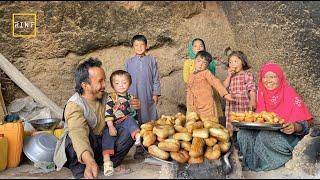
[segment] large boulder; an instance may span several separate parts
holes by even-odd
[[[179,110],[178,105],[185,104],[185,88],[182,78],[182,72],[183,62],[186,56],[186,48],[188,41],[192,38],[199,37],[204,39],[208,49],[212,54],[221,56],[223,48],[234,44],[232,33],[226,18],[218,7],[216,3],[208,5],[202,2],[2,2],[0,8],[0,22],[5,25],[1,29],[0,45],[1,53],[7,58],[35,85],[62,108],[74,90],[74,71],[77,65],[86,58],[93,56],[102,60],[107,76],[107,90],[111,90],[108,79],[112,71],[119,69],[123,69],[125,60],[133,55],[131,44],[131,38],[136,34],[143,34],[147,37],[149,54],[155,56],[158,62],[161,81],[162,95],[158,110],[160,114],[174,114]],[[37,16],[37,36],[33,38],[13,38],[11,32],[11,14],[19,12],[35,12]],[[5,101],[9,102],[26,95],[10,80],[3,82]],[[223,67],[218,76],[223,75]],[[6,77],[2,72],[2,77]]]

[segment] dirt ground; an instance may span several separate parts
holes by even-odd
[[[3,179],[11,179],[15,178],[20,179],[72,179],[73,177],[70,170],[66,168],[64,168],[60,171],[58,172],[56,171],[48,173],[41,173],[37,168],[36,170],[34,166],[31,165],[25,164],[16,168],[5,170],[4,172],[0,173],[0,178]],[[101,169],[99,175],[98,179],[141,179],[146,178],[155,179],[159,179],[161,167],[156,165],[151,165],[141,162],[136,163],[132,161],[126,161],[125,163],[133,170],[131,173],[127,174],[114,174],[113,176],[109,177],[104,177],[103,173]]]
[[[162,173],[161,170],[164,169],[160,165],[156,165],[148,164],[143,162],[139,162],[132,160],[126,160],[125,163],[134,171],[129,174],[116,174],[110,177],[104,177],[101,170],[99,174],[99,179],[169,179],[171,174]],[[42,173],[37,169],[31,165],[23,164],[16,168],[8,169],[0,173],[0,179],[72,179],[73,177],[69,169],[65,168],[58,172],[57,171],[49,173]],[[305,173],[292,173],[292,171],[285,168],[281,168],[276,170],[265,172],[261,172],[243,171],[243,179],[320,179],[320,172],[315,176],[309,175]]]
[[[128,154],[123,163],[130,168],[132,172],[128,174],[115,173],[112,177],[104,177],[101,166],[98,179],[146,179],[144,178],[153,179],[166,179],[170,178],[170,174],[166,173],[162,173],[167,168],[163,165],[160,164],[148,163],[143,160],[134,160],[133,155],[135,148],[133,147]],[[43,173],[42,169],[35,168],[32,164],[27,161],[23,160],[20,166],[16,168],[7,169],[1,172],[0,173],[0,179],[73,179],[72,172],[68,169],[63,167],[61,171],[55,171],[48,173]]]
[[[319,179],[320,177],[320,171],[315,175],[311,175],[301,171],[293,171],[290,169],[283,167],[276,170],[269,171],[265,172],[261,172],[245,171],[242,172],[244,177],[244,179]]]
[[[105,177],[102,171],[102,167],[100,167],[99,179],[173,179],[175,176],[176,178],[173,166],[167,164],[156,160],[152,158],[148,158],[139,160],[136,160],[132,157],[135,151],[135,147],[132,147],[124,161],[123,164],[130,168],[132,171],[128,174],[124,174],[116,173],[110,177]],[[313,164],[311,168],[310,165],[298,165],[299,167],[288,165],[275,170],[263,172],[241,171],[241,165],[238,163],[234,163],[234,159],[232,165],[235,170],[235,172],[231,174],[227,175],[226,179],[320,179],[320,165],[319,161]],[[40,169],[35,167],[24,156],[20,166],[16,168],[11,168],[0,172],[0,179],[73,179],[70,169],[64,168],[60,171],[54,171],[49,173],[45,173]],[[315,169],[315,172],[312,173],[305,170],[308,169]],[[299,166],[307,166],[303,168]],[[239,156],[233,156],[234,158]],[[236,151],[233,153],[237,153]]]

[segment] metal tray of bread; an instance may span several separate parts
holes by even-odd
[[[248,122],[232,122],[232,124],[236,127],[240,129],[247,129],[262,130],[277,131],[285,127],[281,124],[272,124],[264,123]]]

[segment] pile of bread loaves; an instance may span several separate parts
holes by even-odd
[[[276,113],[272,112],[261,111],[260,113],[252,112],[253,111],[249,111],[247,112],[239,113],[235,112],[231,112],[230,117],[231,121],[234,122],[252,122],[259,123],[276,124],[284,124],[284,119],[278,116]]]
[[[227,152],[231,146],[230,139],[230,135],[229,131],[219,124],[217,118],[204,118],[200,119],[197,113],[191,112],[186,115],[178,113],[174,116],[168,116],[162,115],[160,119],[156,121],[152,121],[141,125],[141,129],[140,134],[143,139],[142,144],[147,147],[150,154],[158,158],[165,160],[169,160],[170,158],[180,163],[190,163],[188,164],[202,163],[205,157],[206,159],[213,160],[219,159],[222,154]]]

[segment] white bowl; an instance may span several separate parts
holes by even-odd
[[[55,136],[47,133],[40,133],[33,136],[27,137],[24,141],[23,151],[28,158],[34,163],[39,162],[53,162],[53,158],[56,144],[57,140]]]

